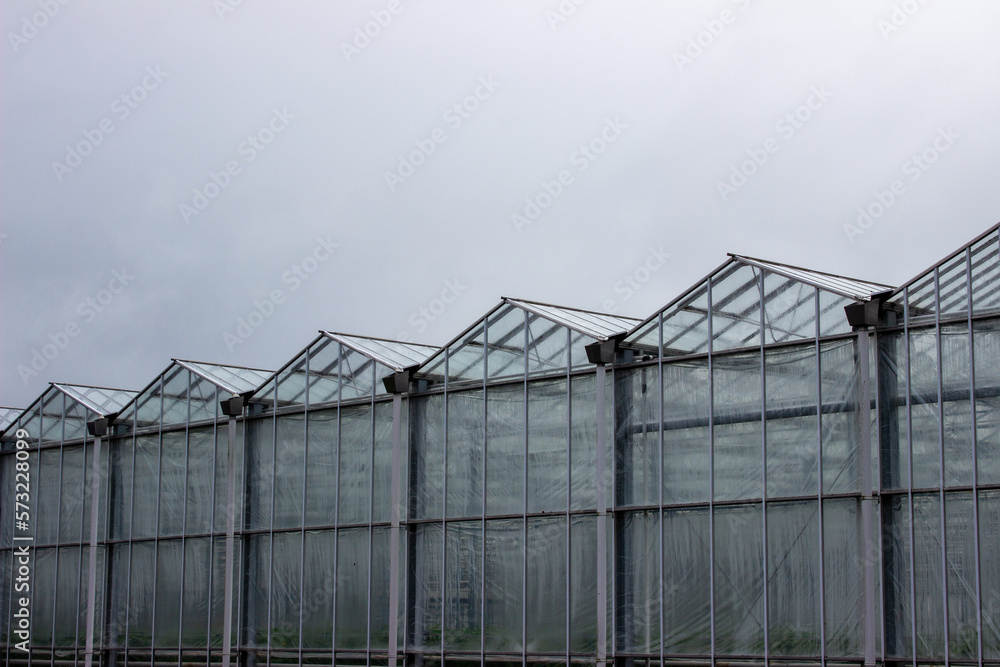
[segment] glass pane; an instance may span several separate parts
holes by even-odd
[[[523,377],[525,370],[525,311],[511,306],[505,306],[488,318],[488,346],[487,363],[489,378],[493,379],[509,377]],[[450,367],[452,375],[455,369]]]
[[[822,440],[823,494],[857,492],[860,473],[859,448],[855,406],[857,401],[858,369],[855,359],[855,340],[844,340],[821,344],[820,356],[822,405]],[[884,418],[887,426],[890,421],[905,418],[905,409],[901,411],[898,401],[892,399],[893,393],[889,390],[880,404],[887,412]],[[898,433],[894,433],[894,449],[898,458]],[[897,390],[895,383],[889,384],[889,378],[882,377],[887,386]],[[874,396],[878,388],[871,384],[870,392]],[[874,449],[878,448],[878,439],[871,441]],[[898,462],[891,467],[898,473]],[[892,369],[886,368],[883,372],[891,373]]]
[[[86,425],[89,420],[97,417],[81,404],[68,398],[65,401],[65,410],[63,420],[63,437],[64,441],[70,441],[87,437],[87,429]]]
[[[570,586],[569,591],[570,651],[592,653],[596,651],[597,641],[597,554],[597,516],[571,516],[570,551]]]
[[[879,354],[879,403],[881,432],[879,436],[881,481],[883,489],[908,489],[910,479],[909,462],[910,454],[908,442],[908,417],[907,413],[905,339],[901,334],[883,334],[878,336]]]
[[[332,531],[306,531],[305,536],[305,550],[304,555],[302,621],[301,631],[303,648],[328,649],[332,647],[333,635],[332,623],[335,597],[334,560],[336,533]]]
[[[447,394],[447,492],[446,497],[448,517],[468,517],[482,515],[483,507],[482,485],[483,477],[483,408],[484,392],[480,389]]]
[[[302,405],[306,402],[306,353],[304,352],[298,357],[284,370],[279,373],[276,379],[277,383],[277,406]]]
[[[269,528],[271,524],[271,510],[274,467],[274,424],[272,418],[266,417],[246,422],[248,430],[246,447],[247,463],[247,527],[251,529]]]
[[[185,503],[186,475],[186,433],[182,430],[163,433],[161,443],[160,477],[159,536],[182,535]]]
[[[486,514],[491,515],[521,513],[523,509],[525,433],[524,384],[519,383],[487,388],[486,483]]]
[[[54,544],[58,541],[59,521],[59,493],[43,493],[35,492],[35,543],[40,544]],[[61,460],[59,448],[39,450],[35,478],[35,485],[37,489],[52,489],[58,491],[61,485]]]
[[[977,322],[974,325],[975,390],[977,464],[978,482],[982,484],[1000,484],[1000,323],[994,320]]]
[[[188,413],[188,389],[190,372],[186,369],[176,366],[163,377],[163,411],[162,424],[166,425],[181,424],[187,423]]]
[[[482,526],[480,522],[457,522],[447,524],[446,535],[447,544],[446,567],[445,613],[445,649],[478,650],[480,646],[481,620],[482,554]]]
[[[659,561],[659,511],[639,511],[626,513],[621,517],[616,542],[617,579],[614,590],[617,597],[617,619],[618,649],[627,652],[650,653],[659,651],[660,638],[659,633],[660,588]]]
[[[58,564],[57,587],[55,598],[55,624],[53,642],[54,646],[71,647],[77,645],[77,623],[79,619],[79,613],[81,589],[80,569],[81,547],[63,547],[58,550]],[[82,640],[85,633],[85,625],[80,630]],[[35,597],[36,601],[45,600]]]
[[[766,435],[767,443],[766,452],[767,462],[766,476],[768,497],[812,495],[818,492],[818,466],[819,462],[817,400],[817,363],[815,346],[808,345],[800,347],[788,347],[767,351],[765,355],[765,392],[767,412]]]
[[[569,363],[568,347],[570,342],[569,329],[551,322],[534,314],[528,313],[528,337],[527,348],[528,374],[552,373],[565,370]]]
[[[58,549],[54,548],[34,549],[32,568],[33,568],[31,584],[32,588],[31,629],[30,645],[34,647],[51,646],[53,638],[52,632],[54,616],[57,567],[57,553]]]
[[[941,266],[939,270],[939,279],[940,307],[942,316],[959,314],[967,312],[969,305],[969,297],[966,256],[964,251]]]
[[[786,503],[771,503],[767,504],[768,599],[769,642],[771,654],[781,656],[821,656],[820,629],[820,587],[822,583],[820,574],[818,501]]]
[[[714,358],[713,370],[714,414],[714,483],[716,500],[759,498],[762,494],[761,363],[759,353]]]
[[[180,631],[180,616],[183,557],[183,546],[181,540],[158,541],[156,568],[156,590],[154,647],[179,647]]]
[[[215,457],[215,438],[214,427],[209,426],[190,430],[188,434],[188,450],[186,508],[185,517],[187,534],[201,534],[210,532],[212,528],[212,514],[215,503],[225,503],[226,493],[225,487],[218,491],[213,489],[214,475],[213,465]]]
[[[709,343],[708,328],[708,294],[707,285],[702,285],[672,308],[662,314],[663,334],[663,356],[668,356],[701,352],[707,352]],[[656,344],[654,339],[651,343]]]
[[[484,646],[486,651],[520,651],[522,647],[522,620],[524,540],[522,536],[524,525],[521,519],[487,520],[485,542],[486,547],[485,564],[485,618],[483,624],[485,628]],[[447,568],[452,573],[450,560]],[[471,578],[479,579],[474,575],[467,575]],[[470,638],[478,635],[477,630]],[[453,575],[449,573],[449,583]],[[477,563],[475,571],[479,571]]]
[[[711,590],[709,512],[707,508],[667,510],[663,513],[664,613],[663,635],[664,653],[686,655],[711,653]]]
[[[714,520],[715,544],[714,580],[715,584],[716,652],[720,654],[759,654],[764,641],[763,574],[763,551],[761,507],[756,505],[716,507]]]
[[[616,492],[618,505],[626,506],[647,505],[659,502],[660,437],[659,429],[660,413],[660,393],[658,385],[658,367],[646,366],[614,373],[615,387],[614,391],[615,413]]]
[[[853,498],[823,501],[824,560],[825,578],[823,583],[824,587],[826,646],[828,656],[845,657],[861,657],[863,649],[864,617],[863,547],[859,502]]]
[[[84,539],[89,539],[89,532],[85,536],[83,532],[83,525],[85,520],[89,528],[89,515],[84,516],[84,499],[91,489],[85,485],[89,470],[86,466],[86,457],[83,445],[71,447],[64,447],[63,455],[62,487],[60,497],[60,543],[79,542]]]
[[[950,656],[954,659],[976,660],[978,656],[977,607],[977,588],[975,530],[972,492],[947,494],[945,500],[947,540],[948,631]]]
[[[297,650],[299,646],[301,583],[302,533],[297,531],[289,533],[274,533],[270,593],[270,640],[272,649]]]
[[[61,442],[63,437],[63,420],[64,404],[67,400],[65,395],[54,388],[50,388],[46,393],[42,401],[41,412],[41,442]]]
[[[444,396],[439,394],[423,397],[416,397],[409,399],[410,411],[410,436],[412,464],[411,470],[410,507],[411,517],[418,519],[442,518],[444,510]]]
[[[916,622],[918,659],[939,659],[944,657],[945,633],[942,574],[941,500],[937,494],[920,494],[913,496],[914,569],[916,613]]]
[[[527,524],[527,576],[526,589],[527,593],[526,608],[527,647],[532,651],[550,652],[565,652],[567,643],[566,630],[567,560],[568,525],[566,517],[530,518]]]
[[[184,563],[182,617],[182,646],[203,647],[208,646],[209,615],[211,595],[210,579],[212,566],[211,553],[212,544],[210,538],[189,538],[184,543],[185,558]]]
[[[847,333],[851,332],[852,328],[846,318],[844,307],[853,301],[832,293],[820,290],[819,294],[820,314],[820,336],[829,336]]]
[[[336,601],[336,623],[335,640],[337,648],[354,649],[365,649],[367,644],[368,600],[368,587],[369,569],[368,565],[369,531],[366,527],[338,531],[338,559]]]
[[[388,522],[391,518],[392,492],[393,424],[393,402],[378,402],[374,406],[373,485],[372,522]],[[400,474],[403,475],[407,469],[404,446],[401,440],[400,453]],[[401,439],[406,431],[405,422],[401,426]],[[405,405],[401,411],[401,418],[405,420]]]
[[[153,617],[153,600],[155,579],[155,542],[132,543],[131,565],[129,569],[130,587],[127,607],[128,611],[127,640],[131,647],[150,647],[152,643]]]
[[[571,377],[571,476],[570,501],[571,509],[596,509],[596,463],[597,441],[597,421],[595,375]]]
[[[971,247],[973,312],[978,314],[994,310],[1000,305],[1000,248],[998,248],[998,235],[996,230]]]
[[[247,646],[266,646],[268,639],[268,628],[267,624],[269,595],[270,553],[271,536],[266,534],[246,536],[246,597],[243,603],[242,619],[244,623],[242,637]]]
[[[765,271],[764,276],[765,310],[764,315],[764,343],[774,343],[805,339],[814,339],[816,335],[816,295],[818,291],[815,287]]]
[[[307,526],[333,526],[335,522],[337,487],[337,434],[338,428],[337,413],[334,409],[308,413],[308,446],[306,472],[306,496],[305,519]]]
[[[568,382],[564,379],[559,380],[530,382],[528,386],[528,512],[550,512],[565,511],[568,507],[569,464],[568,458],[569,412]],[[488,461],[487,470],[489,476],[491,461]]]
[[[215,532],[225,532],[227,521],[229,446],[229,434],[227,422],[217,426],[215,445],[215,469],[214,478],[216,499],[213,519]],[[234,526],[242,526],[243,494],[243,455],[249,448],[244,440],[244,421],[236,422],[234,458],[234,495],[235,505],[233,514]],[[257,434],[252,437],[261,437]]]
[[[442,592],[443,556],[442,552],[443,528],[441,524],[417,524],[413,530],[413,558],[408,575],[413,595],[413,600],[409,615],[412,627],[412,638],[410,648],[417,650],[441,650]]]
[[[913,488],[932,488],[940,485],[940,419],[938,405],[938,390],[936,334],[933,330],[910,331],[910,381],[911,403]]]
[[[375,362],[368,357],[343,346],[339,367],[341,379],[341,400],[372,396],[376,382],[381,383],[381,378],[375,378]]]
[[[911,324],[929,321],[933,322],[936,308],[934,285],[934,271],[932,270],[913,281],[907,286],[906,291],[908,315]]]
[[[368,405],[357,405],[342,409],[341,415],[339,489],[339,525],[367,523],[370,515],[371,491],[372,406]]]
[[[758,346],[760,342],[761,316],[760,271],[754,267],[732,263],[712,277],[712,320],[713,350],[717,352],[723,350]]]
[[[979,491],[979,513],[981,581],[980,586],[982,597],[981,605],[983,634],[982,638],[984,659],[991,660],[1000,659],[1000,491]]]
[[[663,498],[664,504],[707,501],[709,497],[710,456],[711,452],[708,424],[710,407],[707,359],[663,364]]]
[[[371,562],[371,606],[369,614],[370,620],[370,641],[372,650],[387,650],[389,643],[389,624],[391,544],[390,527],[379,527],[372,530]]]
[[[308,399],[310,405],[338,400],[340,380],[339,375],[339,362],[340,344],[325,337],[309,350],[309,376]]]
[[[941,326],[941,359],[943,387],[945,486],[966,486],[972,484],[973,473],[972,420],[970,397],[970,381],[971,365],[969,332],[966,324]]]
[[[190,417],[191,422],[216,418],[219,403],[217,387],[207,380],[192,374],[192,385],[189,391]]]
[[[484,372],[484,348],[483,325],[476,326],[460,340],[449,347],[447,353],[447,360],[448,376],[451,381],[469,381],[482,380]],[[435,368],[435,364],[428,364],[426,371],[433,376],[441,371]]]
[[[275,447],[273,528],[278,529],[302,526],[303,480],[305,473],[305,415],[301,413],[279,415],[275,421],[276,429]]]
[[[907,496],[882,496],[882,553],[884,609],[885,625],[884,638],[887,657],[912,658],[912,600],[911,583],[910,514]]]
[[[133,483],[132,528],[131,535],[133,539],[153,537],[156,535],[157,521],[157,497],[159,474],[159,437],[155,434],[135,437],[135,446]],[[149,571],[149,576],[152,576],[152,566]]]

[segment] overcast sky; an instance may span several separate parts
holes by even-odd
[[[689,1],[563,0],[306,1],[224,0],[119,1],[3,0],[0,11],[5,39],[0,88],[0,285],[0,405],[25,407],[52,381],[141,389],[174,358],[277,369],[308,344],[319,329],[444,344],[505,295],[646,318],[735,252],[897,285],[1000,220],[1000,40],[1000,4],[986,0]]]

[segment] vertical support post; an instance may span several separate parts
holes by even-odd
[[[862,329],[857,332],[857,359],[859,378],[856,409],[857,413],[856,423],[859,440],[862,527],[864,556],[864,612],[865,616],[864,655],[866,666],[874,666],[876,649],[875,561],[877,547],[874,541],[873,525],[872,521],[874,505],[871,470],[872,446],[870,435],[870,413],[871,399],[869,355],[870,355],[869,333],[867,329]]]
[[[234,559],[235,501],[236,416],[242,414],[243,404],[243,397],[236,397],[221,402],[223,413],[228,416],[227,490],[226,501],[226,532],[225,555],[224,600],[224,618],[222,660],[223,667],[230,667],[232,652],[232,631]]]
[[[400,393],[393,393],[392,457],[391,480],[391,499],[390,518],[391,522],[390,537],[389,635],[389,667],[396,667],[398,654],[398,613],[399,567],[400,490],[401,468],[401,417],[402,397]]]
[[[596,497],[598,514],[597,519],[597,665],[602,666],[607,664],[607,512],[606,489],[606,454],[607,450],[606,433],[606,369],[602,363],[596,366],[597,437],[596,468]]]
[[[100,457],[102,438],[107,432],[107,420],[102,418],[88,424],[94,438],[94,447],[92,469],[91,492],[91,509],[89,547],[88,582],[85,645],[85,667],[92,667],[94,648],[94,626],[96,607],[96,584],[99,507],[100,477]]]

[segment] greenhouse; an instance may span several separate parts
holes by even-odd
[[[644,321],[506,297],[442,347],[322,331],[277,372],[176,359],[138,392],[53,383],[26,410],[0,409],[0,652],[7,665],[522,665],[875,665],[1000,665],[1000,231],[998,225],[899,288],[735,254]],[[30,521],[22,521],[19,492],[28,476]]]

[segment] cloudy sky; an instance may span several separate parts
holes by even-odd
[[[437,0],[433,1],[205,0],[138,1],[4,0],[0,8],[6,50],[0,61],[0,369],[0,405],[25,407],[52,381],[140,389],[174,357],[274,369],[290,359],[322,329],[443,344],[506,295],[645,318],[735,252],[898,285],[999,220],[1000,4],[986,0],[822,0],[796,3],[773,0]]]

